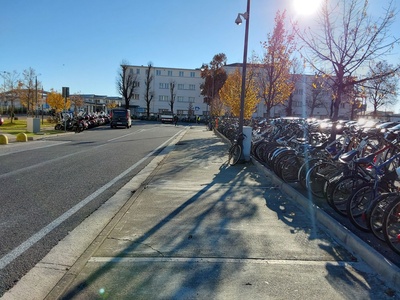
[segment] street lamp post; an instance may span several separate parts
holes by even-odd
[[[38,118],[38,107],[39,109],[38,104],[38,82],[37,77],[42,75],[43,74],[38,74],[36,75],[35,76],[35,110],[34,117],[37,118]]]
[[[38,92],[38,89],[37,76],[35,78],[35,101],[36,99],[35,103],[36,102],[35,116],[37,119],[38,115],[38,94],[37,96]]]
[[[245,13],[239,13],[235,21],[236,25],[240,25],[242,22],[241,16],[242,17],[246,20],[245,28],[244,49],[243,53],[242,76],[241,93],[240,100],[240,104],[239,127],[239,133],[243,133],[244,117],[245,92],[246,86],[246,77],[247,61],[248,39],[249,26],[250,12],[250,0],[247,0],[247,9]],[[242,155],[243,157],[243,152]]]

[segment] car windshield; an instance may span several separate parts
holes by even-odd
[[[116,116],[123,117],[126,115],[126,112],[124,111],[115,111],[112,113]]]

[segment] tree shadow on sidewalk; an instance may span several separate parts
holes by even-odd
[[[146,197],[146,206],[144,201],[135,201],[132,206],[136,213],[133,217],[137,218],[136,228],[131,228],[131,236],[119,242],[125,245],[122,251],[114,254],[112,259],[102,264],[91,274],[82,274],[77,277],[78,283],[70,288],[62,299],[81,298],[100,298],[99,289],[106,290],[111,298],[151,298],[160,293],[159,298],[172,299],[193,297],[201,291],[201,298],[211,298],[218,290],[222,281],[232,279],[238,272],[242,272],[244,266],[241,260],[249,257],[249,249],[247,243],[246,231],[241,230],[244,224],[251,221],[257,213],[258,208],[256,204],[248,200],[260,195],[261,182],[257,183],[258,177],[247,170],[250,165],[238,165],[232,168],[225,165],[227,146],[214,137],[206,140],[197,139],[183,140],[176,147],[165,161],[162,168],[158,168],[139,197]],[[196,181],[196,177],[201,175],[203,179],[199,180],[197,188],[194,192],[189,188],[187,192],[190,197],[174,199],[174,190],[186,189],[176,181],[188,176]],[[157,193],[162,189],[166,194],[172,194],[172,198],[154,199],[154,203],[147,207],[152,192]],[[255,187],[242,192],[249,182],[255,182]],[[212,172],[205,177],[203,172]]]

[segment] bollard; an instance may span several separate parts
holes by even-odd
[[[246,162],[250,161],[251,140],[252,138],[252,127],[248,126],[243,126],[243,133],[245,136],[244,140],[243,141],[243,155],[244,159]]]
[[[16,139],[17,142],[27,142],[28,140],[27,136],[26,134],[21,132],[22,133],[18,133]]]
[[[7,145],[8,143],[8,137],[6,135],[2,134],[0,134],[0,145]]]

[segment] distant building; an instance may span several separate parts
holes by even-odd
[[[201,94],[200,87],[204,80],[200,75],[200,69],[167,68],[163,67],[157,67],[153,66],[151,70],[153,78],[150,84],[150,91],[153,95],[153,99],[150,103],[150,114],[158,115],[166,111],[171,111],[170,103],[172,97],[174,98],[173,113],[180,116],[197,115],[208,115],[207,105],[204,102],[204,98]],[[146,86],[145,82],[146,78],[147,66],[138,66],[132,65],[128,67],[127,71],[136,76],[137,83],[133,98],[130,101],[130,105],[131,113],[138,116],[145,115],[147,111],[146,100],[145,102]],[[172,95],[170,87],[172,82],[174,86]]]
[[[84,106],[79,109],[90,114],[95,113],[103,112],[107,113],[110,111],[110,107],[119,107],[124,105],[124,101],[123,101],[122,97],[111,97],[103,95],[89,94],[79,94],[75,95],[78,96],[82,98],[84,102]],[[70,109],[72,112],[74,109],[72,106]]]

